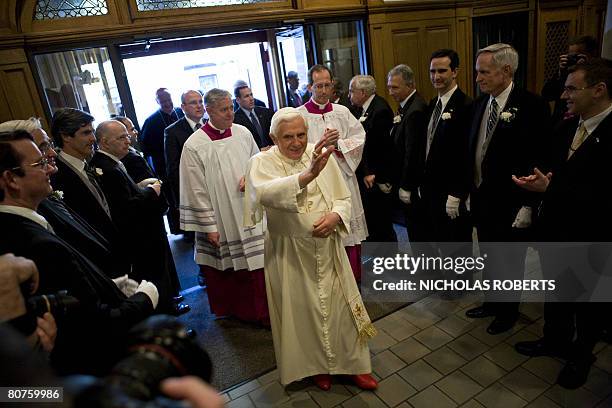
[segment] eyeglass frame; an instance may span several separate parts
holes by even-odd
[[[37,161],[33,163],[14,167],[8,170],[11,170],[9,171],[24,170],[24,166],[33,168],[40,167],[41,170],[47,167],[51,162],[51,160],[43,156]]]
[[[568,86],[564,86],[562,89],[564,94],[565,93],[571,94],[577,91],[580,91],[595,87],[595,86],[599,84],[594,84],[592,85],[591,85],[579,88],[574,87],[570,85],[568,88]]]

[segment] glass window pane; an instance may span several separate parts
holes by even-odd
[[[34,17],[35,20],[46,20],[67,18],[104,15],[108,14],[108,9],[106,0],[38,0],[36,6]]]
[[[343,86],[343,91],[346,92],[351,78],[356,75],[366,72],[365,67],[362,67],[360,62],[362,59],[360,55],[363,51],[361,50],[360,43],[361,43],[358,29],[359,22],[353,21],[318,25],[318,42],[320,46],[322,60],[322,64],[326,66],[334,73],[334,77],[342,82]]]
[[[170,9],[180,9],[200,7],[225,6],[230,5],[252,4],[277,2],[281,0],[137,0],[138,11],[152,11]]]
[[[93,115],[98,123],[109,118],[113,115],[122,114],[123,110],[116,83],[110,59],[106,47],[103,47],[36,55],[35,60],[45,95],[51,112],[53,113],[60,108],[69,107],[83,110]]]

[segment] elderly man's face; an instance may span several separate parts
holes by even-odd
[[[404,80],[401,75],[393,75],[388,78],[387,87],[388,91],[391,96],[398,104],[405,100],[412,92],[416,88],[412,85],[408,85]]]
[[[234,118],[233,104],[229,97],[220,100],[216,102],[218,103],[212,105],[206,106],[210,121],[214,127],[218,129],[223,130],[230,128],[233,122]]]
[[[303,118],[300,116],[288,121],[281,122],[277,129],[278,136],[273,137],[276,144],[282,155],[293,160],[299,160],[303,154],[307,146],[308,139],[306,126]]]
[[[477,76],[476,81],[482,92],[492,95],[495,97],[499,95],[509,85],[511,78],[509,66],[498,66],[493,60],[493,53],[486,52],[479,55],[476,62],[476,66]]]
[[[349,96],[351,104],[358,107],[362,107],[365,102],[368,98],[368,97],[365,91],[361,89],[358,89],[354,83],[355,82],[351,82],[349,88]]]
[[[56,166],[55,161],[57,154],[54,149],[53,143],[46,133],[43,129],[35,129],[31,134],[33,138],[35,143],[42,154],[47,158],[50,169],[50,174],[54,174],[58,170]]]
[[[13,146],[22,159],[20,163],[20,168],[24,176],[16,176],[14,179],[18,185],[20,197],[27,206],[33,209],[45,198],[52,192],[52,189],[49,177],[53,170],[53,167],[41,161],[46,159],[45,157],[31,140],[20,140],[13,142]]]
[[[130,144],[130,137],[125,126],[121,123],[117,121],[112,121],[108,126],[106,133],[100,142],[100,145],[102,149],[120,159],[127,155]]]
[[[120,122],[124,124],[130,137],[130,143],[133,145],[137,142],[139,133],[130,119],[126,117],[126,118],[122,119]]]

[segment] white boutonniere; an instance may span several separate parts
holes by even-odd
[[[58,190],[54,190],[51,194],[52,197],[54,197],[59,200],[63,200],[64,193],[63,192],[63,191]]]
[[[400,123],[402,118],[401,115],[396,115],[393,119],[393,123],[395,124]]]
[[[103,174],[103,170],[100,168],[95,168],[95,171],[98,176],[102,176]]]
[[[441,118],[443,120],[448,120],[452,118],[452,111],[448,111],[450,112],[446,112],[442,113]]]
[[[500,120],[509,123],[514,120],[517,112],[518,112],[518,108],[514,107],[506,111],[501,112],[500,116]]]
[[[363,123],[367,119],[367,115],[363,115],[365,116],[361,116],[359,119],[359,122]]]

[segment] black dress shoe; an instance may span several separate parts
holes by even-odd
[[[177,303],[173,311],[173,313],[174,315],[179,316],[188,312],[192,309],[191,308],[188,304],[183,303],[179,303],[178,305]]]
[[[586,383],[591,366],[596,359],[593,355],[589,357],[578,359],[569,360],[558,375],[557,382],[561,387],[568,389],[577,389]]]
[[[178,296],[173,297],[173,301],[176,303],[179,303],[184,301],[185,300],[183,296],[182,295],[178,295]]]
[[[487,327],[487,333],[494,335],[500,334],[509,330],[513,327],[516,322],[516,319],[509,319],[495,318],[491,324]]]
[[[567,359],[567,354],[570,349],[570,343],[565,346],[552,345],[543,338],[533,341],[525,341],[516,343],[514,347],[517,352],[524,355],[532,357],[545,356],[558,357]]]
[[[466,311],[465,315],[470,318],[484,318],[495,315],[490,309],[484,306],[479,306],[474,308],[473,308]]]

